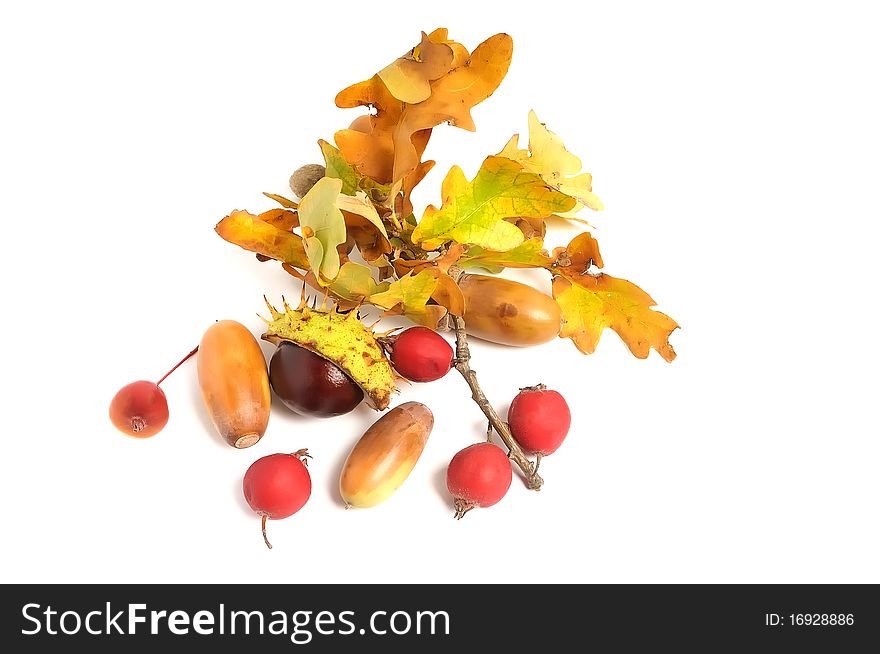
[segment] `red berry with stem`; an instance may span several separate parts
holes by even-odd
[[[447,374],[452,367],[453,357],[453,350],[449,343],[435,331],[426,327],[417,326],[407,329],[398,335],[387,340],[391,345],[392,352],[391,357],[392,365],[399,374],[408,379],[415,382],[430,382],[441,378]]]
[[[512,435],[524,450],[543,456],[551,454],[559,448],[568,433],[571,422],[570,410],[564,398],[557,391],[549,390],[542,383],[536,386],[523,388],[511,403],[508,413],[508,421]]]
[[[272,546],[267,538],[266,527],[267,519],[277,520],[289,517],[301,509],[310,497],[311,491],[311,479],[306,466],[306,459],[310,456],[305,448],[291,454],[272,454],[256,460],[246,471],[243,481],[243,492],[248,505],[262,518],[262,531],[265,544],[270,550]]]
[[[457,453],[450,462],[447,471],[447,488],[454,498],[455,518],[460,519],[469,511],[476,507],[488,507],[497,503],[505,496],[512,482],[512,469],[508,457],[501,448],[489,442],[482,442],[470,446]]]
[[[123,433],[140,438],[151,437],[163,429],[169,418],[167,399],[159,385],[174,371],[197,352],[199,348],[195,348],[169,371],[156,383],[144,380],[137,381],[125,386],[117,392],[110,404],[109,415],[112,422]]]

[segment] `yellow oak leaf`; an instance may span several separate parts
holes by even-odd
[[[215,230],[223,239],[259,255],[301,267],[308,268],[308,261],[302,239],[282,222],[280,227],[271,220],[284,221],[288,224],[293,222],[291,213],[295,219],[296,213],[279,209],[272,212],[257,216],[244,211],[234,211],[216,225]]]
[[[549,187],[538,175],[524,171],[519,164],[502,157],[488,157],[472,181],[467,180],[461,168],[453,166],[442,184],[442,205],[439,209],[432,205],[428,207],[412,234],[413,242],[428,250],[432,250],[449,241],[480,246],[501,252],[516,247],[525,240],[522,231],[504,219],[511,217],[540,217],[571,210],[576,200]]]
[[[542,268],[550,265],[552,261],[543,248],[543,240],[539,238],[530,238],[515,248],[505,251],[498,251],[490,250],[477,246],[471,246],[458,262],[458,266],[466,271],[475,268],[481,268],[494,274],[499,272],[504,268]]]
[[[359,303],[369,296],[379,293],[386,288],[387,284],[377,284],[373,278],[369,267],[349,261],[342,265],[336,278],[327,288],[337,297],[350,302]]]
[[[442,42],[433,42],[426,33],[422,32],[422,41],[407,53],[390,64],[377,74],[394,97],[406,103],[413,104],[426,100],[431,94],[430,82],[449,72],[453,65],[455,54],[450,46]]]
[[[346,242],[346,230],[344,216],[336,205],[342,186],[342,180],[323,176],[300,201],[298,212],[309,267],[319,282],[325,286],[337,276],[341,263],[337,247]]]
[[[581,173],[582,164],[580,159],[568,151],[560,138],[539,121],[534,111],[529,111],[529,142],[527,150],[519,149],[519,135],[514,135],[498,155],[520,163],[525,170],[538,174],[551,186],[577,200],[578,204],[570,211],[573,213],[586,206],[594,210],[601,210],[603,206],[600,200],[592,191],[592,177],[588,172]]]
[[[446,309],[440,305],[427,305],[439,284],[439,280],[428,270],[424,270],[416,274],[409,273],[397,280],[390,282],[386,289],[367,298],[369,302],[386,310],[386,315],[405,315],[413,321],[426,326],[435,327],[439,321],[446,313]]]
[[[560,275],[553,279],[552,290],[562,312],[563,322],[560,337],[571,338],[579,350],[587,355],[594,352],[603,330],[607,327],[615,331],[637,358],[646,359],[652,347],[669,363],[677,356],[668,340],[669,335],[679,326],[671,317],[650,308],[657,305],[648,294],[631,282],[604,274],[582,276],[576,283]]]

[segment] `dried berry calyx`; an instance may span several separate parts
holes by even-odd
[[[355,311],[340,314],[333,307],[320,309],[307,306],[304,300],[295,310],[284,301],[284,311],[279,311],[267,301],[272,320],[266,320],[267,330],[262,338],[276,345],[286,342],[294,343],[315,353],[338,366],[363,390],[368,404],[378,410],[384,410],[389,405],[392,393],[396,392],[395,375],[390,364],[372,331],[363,324]]]

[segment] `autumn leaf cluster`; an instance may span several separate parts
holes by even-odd
[[[544,268],[552,277],[552,291],[564,317],[560,337],[570,338],[581,352],[592,354],[605,327],[616,332],[636,357],[646,358],[652,348],[669,362],[676,356],[668,337],[678,326],[672,318],[654,309],[655,301],[634,283],[602,273],[605,264],[596,239],[587,230],[551,253],[543,246],[549,220],[578,220],[579,211],[604,208],[581,161],[530,111],[528,118],[528,141],[523,145],[515,134],[498,153],[488,156],[470,181],[459,166],[453,166],[442,181],[439,206],[430,205],[417,217],[410,195],[436,163],[422,158],[436,127],[445,124],[472,131],[476,129],[470,110],[493,94],[507,73],[513,52],[512,38],[505,34],[494,35],[471,51],[448,37],[447,29],[437,29],[371,78],[343,89],[336,97],[337,107],[371,109],[334,135],[334,144],[319,140],[325,173],[299,201],[266,194],[281,206],[258,215],[235,210],[215,227],[221,237],[266,259],[278,260],[287,272],[332,297],[342,312],[366,303],[434,328],[449,314],[463,315],[466,302],[456,283],[456,271],[479,269],[495,274],[506,268]]]

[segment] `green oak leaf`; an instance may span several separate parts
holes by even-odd
[[[521,244],[524,239],[522,232],[514,225],[503,219],[515,217],[544,217],[559,212],[570,211],[576,204],[576,200],[550,187],[539,175],[525,171],[520,164],[506,158],[490,156],[484,162],[473,180],[469,182],[460,167],[454,165],[442,183],[442,206],[438,209],[432,205],[427,208],[412,235],[412,240],[428,250],[433,250],[450,241],[478,246],[497,251],[509,250]]]

